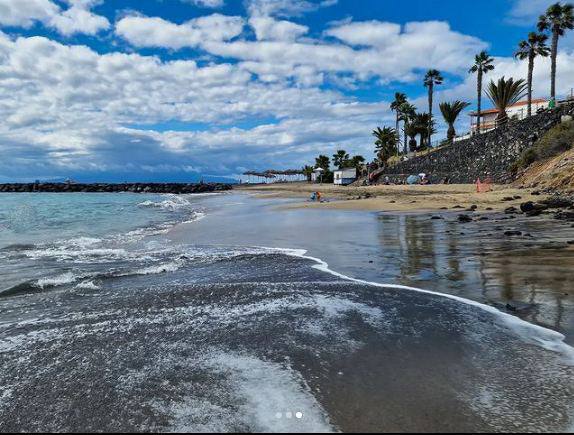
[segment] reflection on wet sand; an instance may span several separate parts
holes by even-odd
[[[527,235],[517,239],[505,237],[497,225],[508,225],[495,218],[463,225],[451,218],[432,219],[428,216],[412,215],[379,215],[379,237],[387,270],[396,270],[396,279],[402,284],[453,294],[485,302],[512,312],[524,319],[567,334],[569,343],[574,342],[574,293],[571,281],[574,264],[574,250],[556,242],[564,229],[556,228],[559,224],[549,221],[512,222],[513,228],[520,228]]]

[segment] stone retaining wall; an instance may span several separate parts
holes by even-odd
[[[379,176],[379,183],[387,175],[392,182],[398,183],[403,182],[410,175],[424,173],[428,175],[432,183],[441,183],[447,175],[452,183],[473,183],[479,178],[483,180],[489,177],[493,182],[503,184],[513,181],[513,175],[509,172],[509,168],[520,156],[525,150],[533,145],[536,140],[560,122],[563,115],[574,115],[574,104],[569,104],[541,114],[533,116],[524,120],[511,122],[508,126],[464,140],[421,157],[417,157],[388,168]]]

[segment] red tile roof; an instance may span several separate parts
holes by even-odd
[[[500,111],[497,109],[488,109],[490,110],[485,110],[481,111],[481,115],[484,115],[497,113]],[[549,101],[546,99],[535,99],[531,101],[533,105],[536,104],[545,103]],[[528,101],[521,101],[508,107],[516,107],[523,106],[528,104]],[[471,111],[470,116],[477,116],[479,112],[472,112]]]

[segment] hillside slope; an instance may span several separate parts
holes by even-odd
[[[541,162],[537,162],[533,164],[521,175],[516,184],[529,188],[546,189],[550,189],[570,193],[574,193],[574,148],[553,158]]]

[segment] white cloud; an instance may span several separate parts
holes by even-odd
[[[62,34],[67,36],[78,33],[82,33],[90,35],[94,35],[103,30],[107,30],[111,27],[107,18],[94,14],[88,9],[94,6],[97,2],[90,0],[71,0],[71,7],[59,14],[57,14],[49,21],[49,25],[55,28]]]
[[[9,26],[30,27],[37,21],[47,22],[60,12],[60,8],[50,0],[0,0],[0,24]]]
[[[240,17],[231,17],[217,14],[197,18],[180,25],[172,23],[161,18],[155,17],[129,16],[122,19],[116,24],[116,34],[127,40],[136,47],[160,47],[172,49],[180,49],[186,47],[196,47],[208,41],[224,41],[229,40],[241,34],[244,26],[244,19]]]
[[[507,18],[510,23],[514,24],[534,27],[536,24],[539,16],[545,12],[549,6],[557,2],[557,0],[512,0],[513,4]]]
[[[324,7],[328,7],[337,4],[339,0],[246,0],[249,12],[251,15],[262,16],[299,16],[305,13],[313,11]]]
[[[249,23],[255,31],[258,40],[294,41],[299,37],[305,34],[309,31],[309,28],[292,22],[283,20],[279,21],[267,16],[258,16],[250,18]]]
[[[225,2],[224,0],[186,0],[184,1],[190,2],[196,5],[197,6],[209,8],[220,8],[224,6]]]
[[[348,30],[354,26],[361,27],[364,23],[353,23],[330,29],[328,34],[342,38],[341,44],[322,41],[249,41],[241,40],[228,43],[210,42],[203,44],[203,48],[213,55],[266,64],[288,66],[294,69],[302,65],[319,73],[352,73],[359,81],[378,76],[383,82],[412,80],[414,70],[433,67],[447,72],[460,73],[468,68],[468,59],[481,50],[487,48],[487,44],[478,39],[452,31],[447,23],[433,22],[407,23],[402,32],[400,26],[393,26],[388,23],[369,22],[363,27],[372,29],[376,27],[381,31],[374,33],[353,33]],[[344,44],[358,41],[368,48],[356,48]],[[388,38],[381,38],[382,33],[386,34]]]
[[[379,47],[394,44],[400,36],[401,28],[399,24],[376,21],[368,21],[366,22],[350,22],[332,28],[325,32],[328,36],[332,36],[342,41],[352,45],[359,45]]]
[[[51,0],[0,0],[0,25],[29,28],[38,22],[55,29],[62,34],[67,36],[78,33],[94,35],[100,31],[109,29],[110,24],[107,18],[92,13],[90,9],[101,3],[101,0],[67,0],[69,8],[65,10]]]

